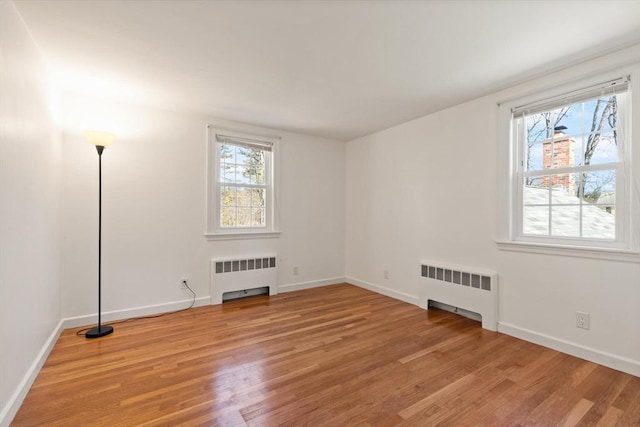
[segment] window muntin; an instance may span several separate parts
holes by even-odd
[[[535,104],[512,109],[512,128],[517,157],[514,176],[518,202],[515,221],[517,238],[522,239],[572,240],[583,242],[616,242],[623,239],[624,220],[618,207],[623,204],[624,172],[624,138],[627,133],[623,129],[622,113],[627,104],[628,79],[618,79],[607,84]]]

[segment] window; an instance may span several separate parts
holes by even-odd
[[[505,178],[509,181],[505,187],[508,203],[503,203],[501,207],[509,212],[509,218],[505,218],[508,241],[589,248],[636,249],[631,234],[637,232],[637,221],[632,218],[632,210],[637,207],[638,190],[633,177],[636,165],[632,165],[631,83],[630,77],[625,76],[587,85],[566,87],[546,93],[544,97],[516,101],[500,106],[503,132],[507,128],[509,154],[501,158],[511,166]]]
[[[207,236],[238,237],[246,236],[257,237],[273,237],[274,229],[273,207],[274,201],[274,164],[275,138],[258,136],[209,128],[209,182],[208,189],[209,195]]]

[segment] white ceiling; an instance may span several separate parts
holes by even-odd
[[[576,1],[557,0],[397,1],[204,1],[178,0],[151,1],[13,0],[23,18],[65,89],[173,110],[198,113],[280,129],[344,140],[350,140],[445,108],[541,74],[640,41],[640,0]]]

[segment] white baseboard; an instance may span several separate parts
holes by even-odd
[[[119,310],[116,310],[102,313],[101,319],[103,323],[136,317],[160,314],[187,308],[194,299],[186,299],[184,300],[171,302]],[[63,319],[63,329],[89,325],[97,323],[97,313],[73,317]],[[210,296],[196,298],[193,307],[205,306],[210,304]]]
[[[561,352],[615,369],[632,375],[640,377],[640,361],[630,359],[597,350],[533,331],[522,328],[503,322],[498,322],[498,332],[553,349]],[[415,296],[363,281],[350,277],[345,277],[346,282],[414,305],[420,306],[420,298]]]
[[[56,327],[49,337],[26,373],[5,407],[0,410],[0,427],[9,426],[25,398],[31,386],[35,380],[61,333],[64,329],[95,324],[97,319],[97,313],[93,314],[73,317],[61,319]],[[179,301],[145,306],[102,313],[102,319],[103,323],[130,318],[164,313],[182,309],[189,307],[193,299],[186,299]],[[198,307],[210,304],[210,296],[196,298],[193,307]]]
[[[597,350],[574,343],[563,340],[544,334],[518,327],[514,325],[503,322],[498,322],[498,331],[505,334],[568,354],[583,359],[627,373],[636,376],[640,377],[640,361],[625,358]]]
[[[296,283],[286,284],[278,286],[278,292],[288,292],[318,287],[336,284],[345,283],[345,277],[337,277],[334,278],[319,280]]]
[[[420,306],[420,300],[419,296],[412,295],[401,292],[388,288],[370,283],[350,277],[346,277],[345,279],[347,283],[355,285],[368,290],[388,296],[392,298],[396,299],[415,305]]]
[[[499,332],[559,351],[577,357],[640,377],[640,361],[620,357],[519,327],[503,322],[498,322],[498,328]],[[24,376],[21,382],[0,413],[0,427],[9,426],[50,353],[62,331],[67,328],[89,325],[94,323],[98,314],[92,314],[62,319],[54,329]],[[335,278],[282,285],[278,287],[279,291],[286,292],[311,288],[346,282],[414,305],[420,306],[419,297],[349,277]],[[103,313],[102,318],[104,322],[168,312],[188,307],[192,300],[186,300],[113,311]],[[196,298],[194,307],[210,305],[210,296]]]
[[[25,374],[22,380],[8,401],[5,407],[0,409],[0,426],[4,427],[8,427],[20,408],[27,394],[54,346],[63,329],[63,320],[60,320]]]

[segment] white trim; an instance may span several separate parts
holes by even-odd
[[[509,143],[513,132],[512,127],[511,113],[509,108],[498,107],[498,136],[499,146],[497,156],[498,201],[497,228],[501,240],[507,241],[513,240],[513,231],[515,228],[514,219],[515,215],[512,214],[514,203],[517,199],[513,184],[513,179],[515,156],[513,144]]]
[[[224,240],[236,240],[259,239],[264,239],[279,238],[282,231],[271,231],[269,232],[240,232],[218,233],[205,233],[204,235],[209,241]]]
[[[498,322],[498,332],[515,337],[583,359],[640,377],[640,361],[621,357],[578,344],[533,331],[503,322]]]
[[[402,292],[398,291],[385,287],[350,277],[344,277],[347,283],[396,299],[418,306],[420,306],[420,297]]]
[[[640,376],[640,361],[614,355],[540,333],[523,328],[504,322],[498,321],[497,326],[498,333],[502,333],[567,354],[609,367],[636,376]],[[349,277],[344,278],[347,283],[415,305],[421,306],[419,298],[411,295]]]
[[[185,309],[190,305],[193,300],[193,298],[170,302],[143,306],[125,309],[103,312],[101,317],[103,323],[137,317],[145,316],[168,313],[178,310]],[[85,326],[95,324],[97,317],[97,313],[72,317],[63,319],[63,329]],[[196,298],[192,308],[210,305],[210,296]]]
[[[633,263],[640,263],[640,252],[622,249],[570,246],[566,246],[554,244],[537,243],[517,241],[501,241],[496,241],[499,250],[507,251],[553,255],[567,256],[574,257]]]
[[[38,354],[23,377],[18,386],[7,402],[5,406],[0,412],[0,426],[4,427],[9,426],[14,418],[28,393],[33,383],[37,377],[41,369],[48,357],[63,329],[63,320],[60,320],[54,329]]]
[[[331,285],[341,284],[346,282],[345,277],[337,277],[333,278],[318,280],[303,282],[286,284],[278,286],[278,292],[289,292],[319,287]]]

